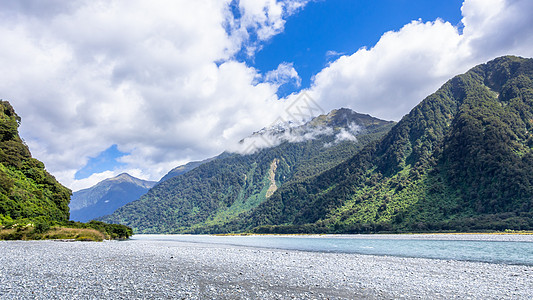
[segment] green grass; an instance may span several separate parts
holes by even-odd
[[[0,229],[0,240],[65,240],[88,241],[102,241],[105,239],[109,239],[111,237],[95,229],[81,228],[53,227],[42,233],[37,232],[33,226],[24,226],[20,227],[7,229]]]
[[[71,221],[56,225],[52,225],[45,221],[41,218],[33,221],[25,220],[8,221],[8,218],[3,218],[4,225],[0,224],[0,240],[66,240],[89,241],[99,241],[115,239],[128,239],[132,234],[132,230],[124,225],[114,224],[108,224],[101,222],[92,221],[88,223],[73,222]]]

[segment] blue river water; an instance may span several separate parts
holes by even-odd
[[[525,240],[489,240],[476,238],[477,240],[441,238],[433,236],[429,238],[414,238],[398,236],[351,236],[347,235],[339,236],[330,235],[322,236],[220,236],[198,235],[134,235],[132,241],[186,242],[263,248],[320,252],[351,253],[359,254],[425,258],[452,260],[475,261],[493,263],[528,265],[533,265],[533,239]]]

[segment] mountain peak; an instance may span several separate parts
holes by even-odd
[[[393,124],[395,122],[381,120],[368,115],[360,114],[348,108],[341,108],[333,110],[327,114],[317,116],[304,124],[300,124],[288,121],[278,123],[255,132],[250,136],[240,141],[240,145],[242,149],[238,149],[236,152],[248,154],[260,149],[274,147],[279,145],[284,142],[297,143],[316,139],[327,136],[332,137],[337,141],[348,140],[353,142],[357,141],[355,137],[360,131],[371,131],[385,125]],[[326,146],[332,144],[328,142]],[[248,151],[251,147],[253,151]]]
[[[347,108],[341,108],[339,109],[335,109],[324,115],[317,116],[307,123],[307,125],[315,127],[321,126],[340,127],[350,126],[352,124],[359,126],[366,127],[374,125],[381,125],[385,123],[393,123],[390,121],[385,121],[371,116],[367,114],[362,114],[358,113],[351,109]]]
[[[127,182],[139,185],[148,186],[152,186],[156,183],[153,181],[149,181],[137,178],[127,173],[122,173],[114,177],[106,179],[97,184],[103,184],[111,182],[118,182],[116,181],[123,182]]]
[[[109,178],[109,180],[139,180],[139,179],[134,177],[127,173],[122,173],[112,178]]]
[[[213,157],[200,161],[196,161],[188,162],[187,164],[176,167],[171,170],[164,176],[163,176],[159,182],[163,182],[176,176],[184,174],[203,164],[211,161],[217,158],[218,157]]]
[[[157,182],[142,180],[134,177],[127,173],[122,173],[114,177],[106,179],[89,188],[75,192],[72,196],[70,205],[71,213],[71,219],[78,221],[85,221],[111,213],[117,208],[137,199],[155,185]]]

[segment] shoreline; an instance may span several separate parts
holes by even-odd
[[[341,236],[346,235],[351,236],[362,235],[366,236],[395,235],[399,236],[404,235],[422,235],[420,236],[429,235],[533,235],[533,231],[502,231],[498,232],[426,232],[412,232],[390,233],[385,232],[383,233],[352,233],[354,234],[346,233],[296,233],[292,234],[288,233],[287,234],[277,233],[237,233],[205,234],[198,234],[178,233],[174,234],[160,233],[154,233],[154,235],[202,235],[225,236],[329,236]],[[147,233],[138,233],[145,235],[151,235],[153,234]]]
[[[135,236],[145,236],[149,237],[162,236],[201,236],[224,237],[292,237],[296,238],[300,237],[305,238],[342,238],[365,239],[399,239],[444,240],[460,240],[505,241],[516,241],[533,242],[533,232],[529,233],[508,233],[503,232],[499,233],[409,233],[391,234],[387,233],[377,234],[135,234],[130,237],[135,239]]]

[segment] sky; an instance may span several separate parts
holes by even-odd
[[[428,95],[435,91],[450,78],[480,64],[502,55],[533,57],[533,0],[375,0],[194,0],[72,0],[21,0],[0,2],[0,99],[9,101],[22,119],[20,133],[34,156],[45,163],[47,170],[62,183],[75,191],[124,172],[143,179],[158,180],[170,170],[181,164],[214,156],[226,150],[247,153],[238,141],[262,128],[279,122],[298,121],[338,108],[345,107],[383,119],[397,121]]]

